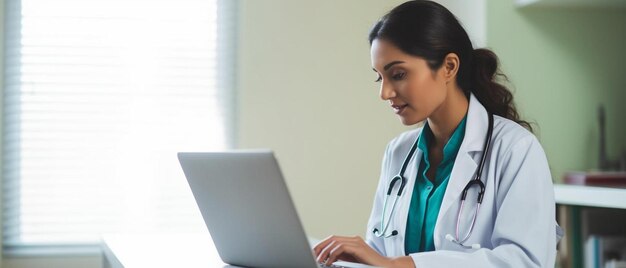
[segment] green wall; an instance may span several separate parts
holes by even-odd
[[[615,160],[626,147],[626,74],[626,61],[626,9],[557,7],[551,8],[516,8],[513,0],[488,0],[487,11],[487,43],[500,58],[502,70],[509,77],[518,107],[524,119],[536,122],[538,126],[535,131],[543,145],[548,157],[554,179],[559,181],[566,170],[589,170],[597,167],[598,149],[598,137],[597,108],[600,103],[604,103],[607,111],[607,144],[609,157]]]

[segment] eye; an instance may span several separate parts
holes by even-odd
[[[392,77],[393,79],[397,81],[397,80],[401,80],[405,77],[406,73],[402,72],[400,73],[394,74]]]
[[[379,74],[378,78],[373,82],[381,82],[382,80],[382,78]]]

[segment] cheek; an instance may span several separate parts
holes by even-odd
[[[420,104],[420,106],[426,108],[435,105],[441,98],[443,93],[445,93],[445,84],[441,85],[441,83],[433,78],[431,74],[426,74],[428,75],[417,76],[406,82],[405,89],[408,99],[415,104]]]
[[[405,99],[411,106],[414,112],[410,117],[405,119],[412,122],[403,122],[406,124],[413,124],[426,119],[442,104],[446,97],[446,85],[437,80],[430,74],[426,77],[416,77],[406,82],[404,90],[406,91]]]

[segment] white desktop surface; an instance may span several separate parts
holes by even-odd
[[[557,204],[564,205],[570,205],[594,207],[598,207],[620,209],[626,209],[626,188],[616,188],[602,187],[578,185],[555,184],[554,188],[555,192],[555,199]]]
[[[165,267],[233,267],[222,262],[208,233],[188,233],[186,234],[161,234],[155,235],[121,234],[107,235],[103,236],[103,248],[105,267],[114,268]]]
[[[206,233],[166,234],[112,234],[103,236],[102,243],[104,258],[104,268],[142,268],[149,267],[153,268],[166,267],[180,267],[191,268],[200,267],[205,268],[209,267],[236,268],[241,268],[241,267],[229,265],[221,261],[216,249],[208,232]],[[357,268],[368,268],[375,267],[362,264],[339,261],[334,264]],[[310,238],[310,242],[314,244],[318,240]]]

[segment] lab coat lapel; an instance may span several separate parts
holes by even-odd
[[[488,122],[488,115],[486,110],[473,94],[470,97],[464,138],[456,158],[454,164],[439,212],[436,226],[435,233],[442,233],[438,230],[440,227],[444,216],[452,206],[460,200],[461,194],[466,185],[473,177],[479,162],[473,158],[474,152],[482,152],[483,148],[485,135],[487,134]],[[435,235],[434,239],[435,245],[440,244],[439,240],[439,236]]]
[[[453,204],[459,200],[462,192],[467,183],[470,181],[476,169],[477,164],[467,152],[462,152],[457,155],[447,188],[445,192],[438,216],[437,225],[442,221],[442,217]]]
[[[413,196],[418,170],[418,166],[423,156],[423,152],[418,147],[415,152],[415,156],[410,160],[405,175],[407,180],[407,184],[404,190],[402,201],[400,207],[398,208],[399,212],[397,215],[399,215],[398,219],[399,221],[397,224],[399,233],[402,234],[402,238],[398,240],[404,241],[406,236],[405,231],[408,218],[408,213]],[[404,255],[405,253],[404,242],[401,242],[398,246],[396,254]]]

